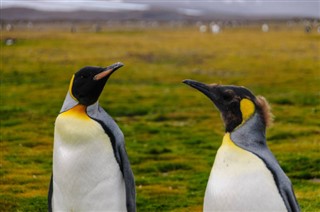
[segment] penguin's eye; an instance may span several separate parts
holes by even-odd
[[[227,91],[223,93],[222,96],[223,100],[225,101],[229,101],[233,99],[233,92],[231,91]]]
[[[83,78],[87,78],[91,75],[87,73],[84,73],[83,75],[82,73],[80,77]]]

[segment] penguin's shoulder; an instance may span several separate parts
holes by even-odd
[[[226,133],[224,137],[223,136],[223,141],[221,146],[218,151],[218,155],[222,158],[224,162],[228,161],[229,163],[236,164],[243,164],[240,166],[241,165],[236,165],[235,168],[239,167],[240,168],[244,167],[248,167],[249,164],[262,169],[266,168],[262,160],[258,157],[252,153],[236,145],[232,140],[230,136],[230,133]],[[218,159],[219,161],[219,158],[215,158]]]
[[[277,187],[280,194],[283,199],[287,209],[290,211],[300,211],[299,206],[295,197],[290,179],[286,175],[280,166],[277,160],[268,147],[266,143],[265,134],[262,123],[257,113],[255,113],[246,123],[240,127],[235,131],[231,133],[231,138],[234,143],[240,148],[253,154],[262,161],[268,170],[272,173],[273,179]]]
[[[122,159],[121,161],[120,151],[124,148],[124,136],[121,130],[117,124],[111,116],[101,107],[100,107],[98,103],[95,104],[87,108],[87,113],[90,118],[98,124],[103,129],[105,134],[107,134],[110,139],[113,148],[114,154],[121,168]]]
[[[121,130],[115,121],[103,108],[99,106],[98,102],[93,105],[87,108],[87,112],[89,117],[94,120],[101,125],[105,132],[105,133],[109,135],[111,143],[113,148],[114,154],[124,178],[126,189],[127,207],[128,211],[136,211],[135,206],[135,186],[133,174],[130,165],[129,160],[125,148],[125,141],[124,136]]]
[[[263,208],[272,211],[285,211],[285,205],[284,205],[273,178],[272,174],[265,164],[263,160],[251,152],[244,149],[236,145],[234,141],[230,138],[230,134],[227,132],[223,139],[222,144],[217,153],[211,173],[206,192],[207,199],[215,203],[209,203],[214,209],[229,210],[245,210],[249,208],[253,211]],[[264,201],[264,199],[268,199],[268,201]],[[233,207],[230,209],[230,204]]]
[[[123,142],[124,140],[124,136],[121,130],[117,124],[114,120],[103,108],[98,105],[100,104],[96,104],[87,108],[87,113],[89,117],[90,118],[99,124],[109,136],[114,138],[117,142]]]

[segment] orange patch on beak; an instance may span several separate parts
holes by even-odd
[[[93,79],[95,80],[99,80],[106,77],[112,73],[114,69],[110,69],[106,70],[96,75],[95,75]]]

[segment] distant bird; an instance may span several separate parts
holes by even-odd
[[[134,178],[125,148],[124,137],[122,132],[115,122],[99,105],[98,99],[110,75],[119,68],[123,66],[123,63],[117,63],[105,68],[101,67],[85,67],[74,74],[71,80],[68,92],[59,115],[58,116],[55,123],[54,140],[53,163],[53,169],[48,196],[48,211],[127,211],[132,212],[136,211],[135,196],[135,187]],[[115,92],[109,91],[109,95],[117,95]]]
[[[5,45],[10,46],[16,43],[16,39],[14,38],[6,38],[4,41]]]
[[[212,33],[217,34],[219,33],[221,29],[219,25],[217,24],[213,24],[212,23],[211,28]]]
[[[265,23],[264,23],[261,28],[262,31],[264,32],[268,32],[269,30],[269,25]]]
[[[300,211],[299,207],[290,181],[279,165],[276,159],[268,148],[266,143],[265,130],[270,121],[270,114],[269,106],[265,98],[259,96],[255,97],[249,90],[243,87],[233,86],[228,86],[213,84],[209,85],[191,80],[185,80],[184,83],[198,90],[211,99],[220,112],[225,125],[226,132],[221,145],[216,155],[207,186],[204,201],[204,211]]]

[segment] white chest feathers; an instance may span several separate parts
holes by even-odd
[[[261,159],[255,155],[237,146],[231,141],[229,133],[224,136],[223,142],[217,153],[207,186],[204,201],[204,211],[287,211],[281,196],[277,188],[274,180],[272,174]]]
[[[121,171],[115,157],[110,139],[99,123],[89,118],[84,111],[78,106],[61,114],[57,117],[55,125],[53,165],[53,211],[126,211],[125,185]]]

